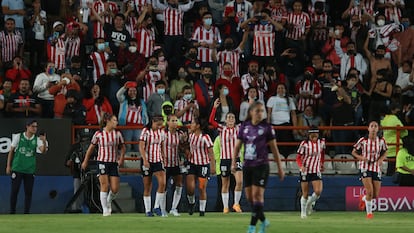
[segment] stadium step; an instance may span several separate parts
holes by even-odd
[[[117,196],[116,199],[115,199],[118,204],[124,213],[127,213],[136,212],[136,202],[134,197],[133,196],[132,190],[131,186],[127,183],[120,183],[120,188]]]

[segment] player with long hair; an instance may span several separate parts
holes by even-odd
[[[297,153],[296,161],[300,170],[300,179],[302,194],[301,201],[300,199],[301,207],[301,218],[305,218],[312,213],[313,206],[319,198],[321,194],[323,185],[322,182],[322,174],[324,161],[325,151],[325,140],[319,138],[319,130],[315,127],[311,127],[308,131],[308,139],[302,141],[299,146]],[[312,195],[308,198],[309,188],[309,183],[313,184],[312,185],[313,191]]]
[[[205,211],[207,199],[207,193],[206,191],[208,178],[210,174],[215,174],[215,162],[212,147],[213,147],[213,143],[209,135],[204,133],[203,131],[207,126],[207,122],[201,122],[199,117],[193,119],[192,123],[190,124],[190,128],[191,132],[189,136],[190,153],[187,159],[189,163],[189,167],[188,174],[186,178],[187,197],[189,202],[189,214],[192,215],[194,211],[195,201],[195,194],[196,179],[198,180],[199,196],[199,211],[200,216],[205,216]]]
[[[369,220],[373,218],[372,207],[372,200],[378,197],[380,192],[381,184],[381,167],[383,162],[386,157],[387,153],[387,145],[383,137],[378,137],[379,125],[377,121],[370,121],[368,127],[368,135],[359,139],[355,145],[352,154],[358,160],[358,166],[360,170],[360,178],[363,184],[366,191],[366,195],[362,196],[360,202],[360,210],[366,209],[366,216]]]
[[[270,222],[265,218],[264,211],[264,194],[266,185],[268,180],[269,172],[268,148],[270,148],[278,168],[279,179],[283,180],[285,175],[280,158],[280,154],[276,143],[275,134],[270,124],[265,121],[263,115],[265,110],[262,102],[256,102],[249,106],[248,117],[245,122],[243,122],[239,130],[235,147],[232,157],[232,170],[235,171],[237,166],[236,161],[238,155],[242,144],[244,144],[244,153],[243,178],[245,185],[245,191],[246,197],[252,207],[252,214],[250,224],[248,228],[248,233],[255,233],[257,221],[260,220],[262,223],[260,227],[259,233],[264,233]]]
[[[144,188],[143,197],[146,216],[150,217],[154,216],[153,213],[159,216],[165,217],[167,215],[165,209],[165,187],[166,177],[163,158],[164,157],[162,147],[165,140],[165,133],[162,129],[163,123],[163,116],[154,116],[143,130],[140,137],[139,148],[142,160],[142,167],[141,165]],[[151,198],[152,180],[152,176],[156,177],[158,184],[153,212],[151,210]]]
[[[217,123],[215,119],[216,111],[220,104],[220,100],[219,98],[215,100],[209,119],[209,122],[213,127],[218,129],[219,132],[221,149],[220,150],[220,166],[222,185],[221,191],[223,206],[223,213],[225,214],[229,213],[229,191],[231,171],[231,160],[236,141],[239,128],[239,125],[236,125],[236,118],[235,114],[230,112],[226,114],[225,125]],[[242,191],[243,178],[242,173],[242,166],[239,155],[236,159],[237,168],[234,174],[235,180],[236,182],[234,194],[234,204],[232,208],[236,212],[242,212],[239,202],[240,202]]]
[[[115,198],[119,190],[120,179],[118,171],[119,167],[123,165],[125,151],[126,151],[124,140],[121,133],[116,128],[118,124],[117,116],[108,113],[104,113],[100,124],[101,126],[101,130],[96,131],[92,138],[91,143],[85,155],[82,165],[82,169],[86,170],[88,166],[88,162],[96,146],[98,146],[98,151],[97,164],[99,173],[100,191],[100,199],[103,211],[103,216],[110,216],[112,212],[112,202]]]

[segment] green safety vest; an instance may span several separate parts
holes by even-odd
[[[20,133],[20,139],[18,145],[14,154],[12,165],[12,171],[24,173],[29,174],[34,174],[36,169],[36,159],[35,154],[36,156],[37,142],[37,136],[35,136],[31,139],[27,139],[24,135],[24,133]]]

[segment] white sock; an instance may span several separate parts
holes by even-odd
[[[145,210],[146,214],[147,212],[151,212],[151,196],[143,196]]]
[[[159,202],[162,214],[166,213],[166,193],[164,192],[165,193],[160,193]]]
[[[366,213],[368,214],[372,214],[372,200],[368,201],[369,200],[365,200],[366,206]]]
[[[317,193],[313,193],[309,199],[312,203],[314,203],[321,197],[318,195],[315,194]]]
[[[188,200],[190,204],[194,204],[195,202],[195,196],[193,195],[187,195]]]
[[[229,204],[228,206],[229,200],[229,193],[221,193],[223,206],[225,208],[229,208]]]
[[[110,203],[116,198],[117,194],[118,193],[112,193],[114,192],[110,191],[107,199],[108,203]]]
[[[161,202],[161,200],[163,193],[156,192],[156,196],[154,205],[154,209],[159,208],[160,208]]]
[[[173,196],[172,210],[173,209],[177,209],[179,203],[181,198],[182,192],[182,187],[180,186],[176,186],[175,189]]]
[[[300,201],[301,205],[301,213],[302,215],[306,215],[306,207],[307,199],[306,199],[302,196]]]
[[[234,194],[234,204],[239,205],[240,200],[242,195],[242,191],[235,191]]]
[[[106,192],[100,192],[100,199],[103,211],[104,212],[106,212],[108,208],[107,204],[108,202],[107,203],[108,193]]]
[[[362,202],[363,200],[365,203],[366,199],[366,195],[365,194],[362,198]]]
[[[205,212],[206,204],[206,200],[200,200],[199,202],[200,206],[199,210],[201,211],[199,212]]]

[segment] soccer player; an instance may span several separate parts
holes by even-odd
[[[269,174],[268,147],[270,148],[278,167],[278,172],[280,180],[283,180],[285,175],[280,158],[280,154],[276,143],[275,134],[270,124],[266,123],[264,120],[264,104],[260,102],[255,102],[249,107],[247,120],[240,127],[234,151],[232,155],[232,170],[235,171],[236,167],[236,159],[240,151],[241,145],[244,144],[245,151],[244,152],[243,177],[245,184],[245,194],[252,207],[252,214],[250,224],[247,232],[252,233],[256,232],[256,226],[258,219],[262,222],[259,233],[264,233],[270,223],[265,217],[263,209],[264,209],[264,194]]]
[[[236,125],[236,119],[235,114],[230,112],[226,114],[225,125],[218,124],[215,119],[216,111],[220,104],[220,100],[218,97],[214,103],[212,111],[210,115],[209,122],[214,128],[217,128],[220,134],[220,143],[221,147],[220,152],[220,165],[222,184],[222,188],[221,192],[223,205],[223,213],[225,214],[229,213],[229,190],[231,170],[231,159],[236,141],[239,128],[239,125]],[[233,210],[238,213],[242,212],[239,202],[241,197],[242,191],[242,185],[243,181],[242,172],[242,164],[238,155],[236,161],[237,166],[234,175],[236,182],[235,190],[234,195],[234,201]]]
[[[163,125],[163,120],[162,116],[154,116],[148,125],[143,130],[140,137],[139,149],[142,159],[142,163],[141,167],[143,176],[144,190],[143,196],[146,216],[152,217],[154,213],[159,216],[166,217],[167,215],[165,209],[165,188],[166,176],[163,161],[163,156],[162,145],[165,140],[165,132],[161,129]],[[151,200],[152,178],[153,174],[156,177],[158,184],[153,212],[151,211]]]
[[[302,196],[300,201],[301,205],[301,218],[303,219],[312,213],[312,209],[315,203],[319,198],[321,194],[322,190],[322,175],[325,152],[325,140],[319,138],[319,130],[315,127],[313,127],[308,130],[308,139],[302,141],[299,146],[297,153],[297,159],[296,159],[298,166],[300,169],[300,179],[302,192]],[[314,191],[312,195],[308,198],[309,188],[309,182],[311,182]]]
[[[123,136],[116,128],[118,124],[117,116],[105,112],[100,123],[102,128],[102,129],[95,132],[94,136],[92,138],[91,143],[85,155],[82,165],[82,169],[86,170],[88,166],[88,162],[96,146],[98,146],[98,151],[97,164],[99,172],[100,192],[100,199],[103,211],[103,217],[110,216],[112,212],[112,202],[115,198],[119,190],[119,186],[120,180],[118,171],[119,167],[123,165],[125,150],[126,152]],[[108,189],[110,190],[108,195]]]
[[[372,206],[372,199],[377,198],[379,194],[381,186],[381,172],[380,168],[383,162],[386,157],[387,145],[383,137],[378,137],[379,124],[375,121],[370,121],[368,128],[368,136],[360,138],[354,147],[352,154],[355,158],[359,160],[358,165],[361,173],[360,173],[362,182],[366,191],[366,195],[361,197],[359,208],[362,210],[366,207],[367,219],[373,219]]]
[[[183,182],[182,178],[183,179],[180,168],[180,164],[179,147],[182,146],[182,142],[184,141],[186,136],[183,132],[178,130],[178,125],[179,121],[177,115],[167,115],[167,126],[165,129],[165,143],[163,143],[163,149],[165,157],[164,158],[165,160],[166,178],[168,181],[171,177],[173,179],[173,183],[175,186],[175,190],[173,195],[173,199],[172,206],[170,212],[173,216],[180,216],[177,208],[181,198]]]
[[[205,123],[200,121],[200,118],[194,118],[190,126],[191,133],[189,136],[190,154],[188,159],[189,165],[189,169],[188,174],[186,178],[187,190],[187,196],[189,203],[189,214],[192,215],[194,211],[195,202],[195,198],[194,194],[195,192],[196,178],[198,179],[198,183],[199,193],[199,206],[200,216],[204,216],[205,212],[207,197],[206,189],[207,185],[208,178],[211,170],[212,175],[215,173],[215,165],[213,152],[212,148],[213,146],[213,142],[208,134],[203,133],[203,129],[207,126],[206,121]]]

